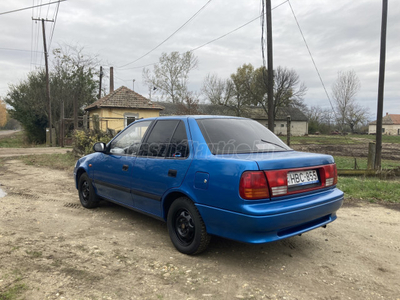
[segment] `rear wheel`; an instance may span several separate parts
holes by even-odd
[[[175,200],[170,207],[167,218],[168,231],[172,242],[178,251],[185,254],[198,254],[204,251],[207,247],[210,241],[210,237],[207,232],[203,219],[195,206],[191,200],[185,197],[182,197]]]
[[[91,181],[86,173],[84,173],[79,177],[78,189],[80,201],[83,207],[88,208],[94,208],[98,206],[98,202],[99,202],[97,195],[96,195],[93,187]]]

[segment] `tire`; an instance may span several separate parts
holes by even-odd
[[[167,226],[171,241],[177,250],[182,253],[192,255],[202,253],[207,247],[211,238],[208,234],[203,220],[197,209],[191,200],[185,197],[182,197],[175,200],[170,207],[167,218]]]
[[[78,189],[80,201],[82,206],[89,209],[97,207],[99,203],[99,200],[95,192],[90,179],[87,174],[88,173],[84,173],[79,177]]]

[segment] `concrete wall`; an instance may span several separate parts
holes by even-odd
[[[382,127],[384,130],[382,134],[385,135],[400,135],[400,125],[382,125]],[[376,125],[369,125],[369,128],[368,133],[371,134],[376,134]]]
[[[291,135],[294,136],[303,136],[308,133],[308,122],[304,121],[291,121]],[[287,135],[287,121],[276,120],[275,123],[274,133],[278,135]],[[268,121],[266,120],[255,120],[257,121],[263,125],[267,127],[268,127]]]
[[[135,117],[136,121],[138,119],[155,117],[159,117],[160,110],[138,109],[132,109],[110,108],[102,108],[89,111],[89,116],[91,119],[89,123],[89,128],[93,129],[93,124],[92,119],[93,115],[98,115],[100,120],[100,129],[104,131],[108,128],[113,129],[117,132],[125,128],[127,123],[127,117]]]

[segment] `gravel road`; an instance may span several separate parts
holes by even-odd
[[[399,275],[400,271],[400,211],[377,205],[358,202],[348,203],[338,211],[338,219],[325,229],[318,229],[302,235],[277,242],[261,245],[248,245],[214,237],[208,250],[200,256],[188,256],[178,253],[171,243],[164,223],[132,211],[107,203],[93,210],[84,209],[80,206],[72,175],[68,172],[24,165],[20,160],[10,159],[0,159],[0,188],[7,194],[0,199],[0,296],[8,291],[18,290],[22,299],[239,299],[400,299]]]

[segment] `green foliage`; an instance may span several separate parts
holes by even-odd
[[[96,74],[94,70],[96,62],[94,58],[83,55],[81,49],[70,47],[54,50],[55,58],[53,62],[54,66],[49,75],[53,126],[57,128],[59,123],[61,106],[64,102],[64,107],[65,117],[69,118],[73,117],[74,107],[74,102],[76,105],[76,110],[80,115],[84,114],[82,108],[96,100],[97,86],[97,81],[94,79]],[[10,86],[6,97],[5,102],[12,107],[9,111],[11,117],[19,121],[24,129],[28,138],[28,143],[44,143],[46,138],[46,127],[48,127],[49,113],[48,102],[46,92],[46,87],[45,74],[44,70],[40,70],[29,73],[27,78],[18,84]]]
[[[74,132],[73,139],[73,149],[74,153],[78,156],[83,156],[94,152],[93,149],[93,145],[98,142],[108,143],[112,137],[110,134],[102,131],[94,131],[92,130],[88,131],[78,130]]]
[[[203,83],[202,92],[211,103],[227,106],[235,110],[237,116],[242,116],[246,105],[261,106],[267,115],[268,111],[267,82],[268,75],[265,67],[254,68],[252,64],[243,64],[226,81],[220,79],[215,75],[207,75]],[[307,89],[304,84],[300,83],[299,76],[295,71],[279,66],[274,72],[273,100],[274,102],[274,117],[282,107],[296,107],[303,111],[305,110],[305,106],[303,99]]]
[[[22,81],[17,85],[11,85],[4,101],[13,108],[9,110],[11,117],[19,121],[24,129],[26,133],[29,143],[45,143],[46,134],[45,129],[48,122],[48,111],[46,105],[45,78],[45,74],[42,70],[35,72],[31,72],[28,76],[26,80]]]
[[[345,197],[348,198],[358,199],[370,202],[381,202],[400,203],[399,195],[400,193],[400,182],[398,179],[394,180],[381,180],[377,178],[365,178],[343,177],[338,177],[338,188],[342,190],[345,194]]]

